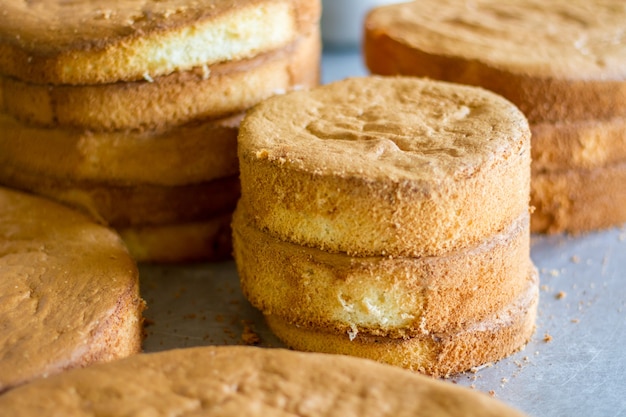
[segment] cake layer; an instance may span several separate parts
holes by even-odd
[[[116,228],[130,226],[164,224],[176,222],[189,222],[205,220],[224,213],[232,212],[240,195],[238,178],[234,176],[201,183],[169,187],[165,186],[147,185],[119,186],[100,183],[61,181],[42,175],[16,171],[0,165],[0,184],[36,193],[77,208],[88,214],[96,220]]]
[[[230,213],[225,213],[202,221],[194,222],[118,228],[117,231],[127,246],[131,255],[137,262],[152,263],[210,262],[228,259],[231,257],[232,247],[230,222],[232,217]]]
[[[259,228],[283,240],[328,251],[360,256],[429,256],[471,246],[499,232],[528,210],[530,171],[530,133],[525,117],[510,102],[482,89],[408,77],[365,77],[342,80],[307,91],[294,92],[266,100],[248,112],[241,125],[238,139],[243,203]]]
[[[410,416],[523,417],[520,413],[485,394],[389,366],[361,359],[335,355],[308,354],[281,349],[229,346],[188,348],[135,356],[126,360],[67,373],[22,387],[0,397],[0,408],[14,417],[29,417],[55,413],[69,417],[101,415],[129,415],[146,414],[176,416],[194,415],[203,416],[247,416],[254,417],[283,416],[359,416],[363,417]]]
[[[519,107],[531,123],[604,119],[626,116],[626,43],[624,37],[623,23],[626,18],[626,3],[613,0],[594,1],[576,0],[545,1],[541,0],[478,0],[468,4],[454,0],[427,0],[380,7],[366,17],[364,35],[364,56],[367,67],[375,74],[390,75],[414,75],[484,87],[507,98]]]
[[[59,126],[80,128],[98,131],[132,129],[155,129],[210,118],[220,118],[230,114],[243,112],[260,101],[275,94],[294,89],[315,86],[318,82],[321,50],[319,28],[315,27],[296,39],[293,43],[278,50],[240,61],[230,61],[178,72],[148,80],[98,85],[82,85],[78,86],[34,84],[7,77],[0,77],[0,109],[26,123],[47,126]]]
[[[542,123],[530,126],[532,134],[531,143],[531,151],[532,159],[531,168],[532,172],[559,171],[570,169],[588,169],[599,168],[626,160],[626,118],[618,118],[609,120],[590,120],[582,122],[568,123]]]
[[[565,232],[576,233],[608,228],[614,226],[618,226],[626,222],[626,161],[592,169],[573,169],[561,171],[536,173],[533,178],[531,197],[531,205],[535,207],[531,220],[531,231],[545,233],[556,233]]]
[[[135,264],[118,236],[110,230],[95,223],[79,213],[48,200],[4,188],[0,189],[0,316],[0,392],[40,377],[46,377],[67,369],[121,358],[140,351],[142,336],[142,314],[144,303],[139,294],[138,273]]]
[[[142,1],[127,0],[112,7],[110,2],[102,0],[69,2],[60,0],[47,1],[34,4],[10,0],[2,0],[0,7],[0,73],[31,82],[49,84],[88,84],[147,79],[199,66],[246,58],[287,45],[304,29],[317,24],[320,14],[320,0],[226,0],[190,2],[185,0]]]
[[[362,332],[346,332],[340,333],[332,330],[301,325],[293,325],[283,318],[275,315],[266,315],[266,320],[273,333],[290,347],[299,350],[356,356],[394,365],[435,376],[446,376],[499,360],[521,349],[530,339],[534,331],[538,300],[537,274],[533,268],[531,283],[526,292],[514,302],[487,318],[463,330],[456,332],[425,335],[408,338],[392,338],[368,335]]]
[[[0,113],[0,165],[18,170],[70,181],[88,181],[122,185],[145,184],[173,186],[210,181],[215,179],[238,175],[237,144],[238,127],[243,113],[229,118],[194,123],[156,131],[141,131],[94,132],[76,129],[44,128],[20,123],[10,116]]]
[[[484,319],[513,302],[527,289],[530,260],[529,215],[525,214],[499,234],[486,239],[478,245],[434,257],[413,258],[397,257],[353,257],[338,253],[329,253],[279,240],[257,229],[250,220],[248,213],[239,206],[234,215],[233,224],[234,255],[243,292],[251,304],[267,315],[275,315],[292,324],[329,329],[339,333],[359,332],[391,338],[455,332]]]

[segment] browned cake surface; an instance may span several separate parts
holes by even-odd
[[[238,138],[242,193],[234,218],[234,252],[245,295],[263,312],[272,331],[293,349],[360,356],[436,375],[447,375],[502,358],[521,348],[533,334],[537,303],[537,276],[529,257],[530,129],[522,113],[508,101],[486,90],[419,78],[374,76],[348,79],[305,91],[272,98],[254,107],[243,119]]]
[[[521,349],[530,339],[534,331],[538,300],[538,286],[537,273],[533,268],[527,279],[527,289],[513,302],[481,321],[475,322],[464,329],[459,331],[436,333],[405,338],[393,338],[371,335],[364,332],[349,332],[339,333],[331,329],[289,324],[283,317],[266,315],[266,319],[269,326],[276,335],[289,346],[298,350],[348,355],[371,359],[435,376],[446,376],[499,360]]]
[[[0,184],[25,190],[39,194],[79,209],[88,214],[95,220],[116,227],[163,224],[169,223],[199,221],[234,210],[235,206],[240,194],[238,177],[233,176],[200,183],[175,186],[163,186],[139,184],[135,185],[122,185],[61,180],[54,179],[38,173],[21,172],[12,168],[0,166]]]
[[[163,130],[137,132],[133,131],[95,132],[76,129],[53,129],[27,125],[19,122],[7,115],[0,114],[0,165],[22,171],[30,172],[63,180],[101,182],[116,184],[147,184],[167,186],[176,186],[238,175],[237,140],[238,126],[243,114],[228,118],[188,124],[178,127]]]
[[[525,118],[511,103],[485,90],[414,78],[393,77],[365,77],[344,80],[307,91],[295,92],[267,100],[250,111],[242,123],[238,139],[243,202],[259,228],[283,240],[330,251],[362,256],[371,255],[413,256],[434,255],[471,245],[500,231],[528,210],[530,171],[530,132]]]
[[[136,353],[141,349],[142,314],[144,304],[139,295],[138,274],[135,264],[117,235],[110,230],[94,223],[83,215],[50,201],[2,188],[0,194],[0,329],[0,392],[39,377],[49,376],[66,369],[116,359]]]
[[[528,288],[529,251],[529,214],[524,214],[500,234],[492,236],[475,246],[434,257],[413,258],[399,257],[353,257],[338,253],[331,253],[279,240],[257,229],[249,219],[249,214],[239,206],[235,213],[233,223],[234,254],[244,294],[251,303],[266,315],[276,315],[293,324],[323,328],[342,334],[357,332],[392,337],[403,337],[456,332],[488,317],[516,300]]]
[[[318,26],[312,26],[283,48],[238,61],[229,61],[177,72],[147,80],[97,85],[82,85],[78,86],[37,84],[25,82],[9,77],[0,77],[0,110],[26,123],[46,126],[83,128],[97,131],[127,129],[155,129],[210,118],[217,118],[243,111],[262,100],[275,94],[293,89],[310,87],[318,84],[321,47]]]
[[[626,161],[626,117],[607,120],[589,120],[581,122],[541,123],[530,126],[532,131],[531,148],[532,161],[531,165],[533,173],[552,171],[560,171],[570,169],[592,169]]]
[[[185,223],[174,223],[144,226],[126,227],[117,228],[117,231],[127,246],[131,255],[137,262],[150,263],[157,263],[210,262],[230,259],[232,250],[231,213],[227,212],[205,220]]]
[[[548,172],[542,172],[534,174],[531,196],[531,203],[535,208],[531,221],[531,231],[536,232],[545,232],[552,233],[567,232],[576,233],[608,228],[626,222],[626,162],[619,163],[591,169],[576,169]]]
[[[105,0],[68,2],[59,0],[39,2],[27,2],[4,0],[0,3],[0,73],[36,83],[73,84],[107,83],[157,77],[177,71],[224,61],[245,58],[289,44],[301,29],[317,22],[320,14],[320,2],[316,0],[208,0],[192,2],[184,0],[124,0],[111,7],[111,3]]]
[[[426,0],[381,7],[368,16],[365,23],[364,55],[367,65],[373,73],[415,75],[485,87],[506,97],[518,106],[532,123],[612,118],[626,116],[626,44],[624,40],[623,22],[626,17],[626,3],[618,0],[585,1],[501,0],[480,0],[469,3],[452,0]]]
[[[162,415],[235,416],[375,416],[441,416],[522,417],[521,413],[485,394],[370,361],[342,356],[298,353],[280,349],[266,349],[251,347],[203,347],[136,356],[127,360],[68,373],[20,388],[0,397],[0,408],[16,417],[32,416],[55,412],[65,416],[124,415],[152,413]]]

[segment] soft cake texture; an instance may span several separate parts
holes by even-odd
[[[528,210],[530,154],[530,132],[525,118],[511,103],[485,90],[408,77],[365,77],[343,80],[308,91],[295,92],[266,100],[251,110],[242,123],[238,140],[242,190],[242,200],[257,226],[284,240],[329,251],[362,256],[428,256],[470,246],[500,231]]]
[[[91,84],[150,79],[177,71],[184,71],[199,66],[249,57],[287,45],[293,40],[300,29],[308,26],[319,18],[320,2],[305,0],[220,0],[191,2],[184,0],[126,0],[116,3],[114,8],[106,0],[69,2],[57,0],[34,3],[4,0],[0,4],[0,73],[34,83],[69,84]]]
[[[20,123],[10,116],[0,113],[0,165],[18,170],[64,180],[96,182],[122,185],[143,184],[174,186],[202,182],[238,175],[237,146],[238,125],[244,114],[240,114],[227,118],[194,123],[163,130],[138,132],[134,131],[95,132],[76,129],[53,129]]]
[[[124,0],[112,3],[99,0],[24,2],[0,0],[0,184],[42,195],[79,209],[119,232],[135,258],[142,262],[178,262],[222,260],[230,251],[230,217],[240,194],[236,137],[241,116],[251,107],[270,96],[318,85],[320,77],[321,36],[319,26],[321,0]]]
[[[46,377],[67,369],[121,358],[140,351],[142,336],[142,313],[144,303],[139,294],[138,273],[135,264],[118,236],[110,230],[94,223],[85,216],[51,201],[0,187],[0,341],[0,392],[41,377]],[[3,413],[8,411],[0,405]]]
[[[590,120],[579,122],[541,123],[530,126],[532,134],[531,145],[532,162],[531,167],[533,173],[553,171],[560,171],[568,169],[588,169],[599,168],[617,163],[626,161],[626,118],[618,118],[609,120]]]
[[[541,172],[534,175],[531,197],[531,205],[536,208],[531,219],[531,230],[535,232],[560,233],[564,232],[577,233],[586,232],[611,227],[626,222],[626,162],[617,163],[590,169],[573,169],[558,171]]]
[[[531,123],[577,121],[591,119],[607,119],[626,116],[626,43],[624,39],[623,23],[626,16],[626,3],[613,0],[589,1],[581,0],[562,0],[546,2],[541,0],[481,0],[463,3],[453,0],[427,0],[379,7],[366,17],[364,33],[364,54],[366,65],[373,73],[388,75],[414,75],[484,87],[509,99],[521,109]]]
[[[282,317],[273,315],[265,316],[270,329],[289,346],[297,350],[348,355],[370,359],[439,377],[443,377],[468,370],[478,365],[496,361],[517,351],[529,341],[534,331],[538,300],[537,272],[533,269],[528,276],[527,287],[516,300],[483,320],[471,323],[463,330],[401,338],[378,336],[356,331],[341,333],[321,327],[292,324]]]
[[[319,77],[319,64],[321,45],[319,27],[312,25],[292,42],[283,47],[245,59],[218,63],[177,72],[147,80],[96,85],[59,85],[35,84],[8,77],[0,77],[0,109],[25,123],[52,127],[89,129],[93,131],[161,129],[195,121],[218,118],[244,111],[264,99],[281,92],[318,85]]]
[[[279,240],[257,229],[250,220],[250,216],[240,205],[234,215],[233,226],[234,256],[238,261],[238,270],[243,292],[251,303],[266,315],[278,316],[292,324],[330,329],[341,334],[364,332],[371,335],[395,337],[405,337],[441,333],[456,332],[471,326],[514,302],[528,288],[528,271],[530,267],[529,232],[529,215],[526,213],[500,234],[491,237],[477,246],[452,252],[436,257],[411,258],[401,257],[351,257],[341,253],[331,253]]]
[[[242,192],[233,220],[233,252],[245,296],[263,313],[269,326],[279,339],[294,349],[359,356],[442,377],[500,359],[523,347],[534,331],[538,293],[537,275],[529,254],[530,131],[526,119],[512,103],[483,89],[418,78],[373,76],[347,79],[306,91],[294,92],[264,101],[247,113],[240,127],[238,151]]]
[[[0,398],[0,408],[16,417],[39,415],[43,412],[72,417],[100,415],[144,415],[271,416],[392,416],[396,417],[411,416],[522,417],[521,413],[485,394],[367,360],[335,355],[309,354],[278,349],[230,346],[193,348],[141,355],[115,363],[67,373],[14,390]]]

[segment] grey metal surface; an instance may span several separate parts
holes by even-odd
[[[626,230],[620,229],[578,237],[534,237],[531,250],[532,257],[540,271],[541,293],[537,330],[532,340],[523,351],[482,370],[455,378],[458,383],[488,392],[493,391],[497,397],[535,416],[626,416]]]
[[[496,363],[452,378],[451,382],[487,392],[535,417],[568,416],[626,416],[626,227],[576,237],[560,236],[545,237],[533,236],[531,250],[532,258],[540,271],[541,293],[537,330],[531,342],[520,352]],[[267,329],[259,312],[250,306],[241,293],[234,262],[165,267],[141,265],[142,292],[150,307],[145,314],[152,323],[147,329],[145,351],[150,352],[173,348],[215,344],[250,344],[258,336],[260,345],[270,347],[283,346]],[[358,53],[324,54],[322,74],[324,82],[365,73]]]

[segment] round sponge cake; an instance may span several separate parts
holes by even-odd
[[[293,325],[309,326],[330,329],[342,335],[363,332],[373,335],[400,338],[460,331],[491,316],[493,312],[507,307],[527,291],[530,264],[529,247],[529,217],[528,212],[502,232],[474,247],[451,252],[437,257],[351,257],[341,253],[331,253],[279,240],[255,228],[241,204],[234,213],[233,226],[234,253],[244,294],[251,303],[266,315],[282,317]]]
[[[283,91],[317,85],[319,76],[319,62],[321,45],[319,29],[315,27],[298,37],[287,46],[245,59],[208,65],[145,80],[104,84],[80,85],[61,85],[35,84],[8,77],[0,77],[0,109],[25,123],[58,127],[76,127],[98,131],[128,129],[154,129],[174,126],[189,122],[217,118],[243,111],[267,97]]]
[[[308,354],[284,350],[249,347],[201,347],[138,355],[118,362],[70,372],[16,389],[0,397],[0,408],[14,417],[37,416],[47,412],[70,417],[101,415],[127,415],[280,416],[408,416],[523,417],[520,412],[485,394],[367,360],[336,355]]]
[[[294,349],[360,356],[439,376],[459,372],[508,355],[524,346],[534,331],[538,289],[536,273],[529,254],[530,129],[520,110],[503,98],[483,89],[411,77],[355,77],[306,91],[294,92],[264,101],[247,113],[240,127],[238,151],[242,192],[233,221],[234,255],[245,295],[264,315],[272,332]]]
[[[480,86],[502,95],[517,105],[529,119],[530,123],[576,121],[592,119],[607,119],[626,116],[626,44],[624,40],[624,21],[626,17],[626,2],[611,0],[588,1],[555,0],[547,2],[542,0],[479,0],[466,3],[450,0],[426,0],[379,7],[366,17],[364,36],[364,54],[367,67],[374,73],[387,75],[404,74]]]
[[[34,4],[11,0],[1,0],[0,8],[0,73],[27,81],[42,84],[94,84],[146,79],[224,61],[242,59],[287,45],[294,39],[297,33],[317,22],[320,12],[320,2],[315,0],[223,0],[190,2],[185,0],[146,1],[128,0],[116,3],[114,8],[109,1],[47,1]]]
[[[507,100],[482,89],[411,77],[365,77],[348,79],[312,89],[271,98],[252,109],[243,120],[238,137],[242,201],[258,228],[284,240],[333,252],[344,252],[350,255],[430,256],[473,245],[497,233],[528,211],[530,180],[530,131],[524,115]]]
[[[82,215],[51,201],[2,188],[0,194],[0,320],[0,392],[37,378],[54,374],[66,369],[121,358],[140,351],[142,336],[142,313],[144,303],[139,294],[138,277],[136,266],[118,236],[110,230],[94,223]]]

